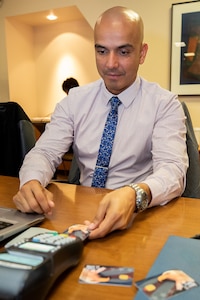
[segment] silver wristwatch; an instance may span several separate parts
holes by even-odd
[[[136,194],[136,208],[134,212],[136,212],[136,213],[144,211],[148,206],[149,205],[149,201],[148,196],[144,189],[142,189],[139,185],[135,184],[130,184],[127,186],[129,186],[135,190]]]

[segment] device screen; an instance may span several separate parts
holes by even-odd
[[[33,251],[37,251],[46,253],[51,251],[51,250],[55,249],[55,246],[51,245],[36,243],[31,242],[27,242],[25,243],[20,245],[19,248]]]
[[[3,261],[6,262],[10,262],[11,264],[13,263],[27,265],[32,266],[36,266],[42,263],[43,262],[43,258],[39,256],[33,256],[25,257],[8,253],[1,253],[0,256],[0,265],[3,265]]]

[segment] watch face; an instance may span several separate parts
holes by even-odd
[[[140,212],[146,209],[147,208],[149,203],[147,194],[144,189],[140,188],[140,186],[136,184],[129,184],[129,186],[135,190],[136,194],[136,206],[135,213]]]
[[[136,197],[136,204],[138,211],[142,211],[146,209],[148,206],[148,200],[146,192],[142,189],[141,189],[137,192]]]
[[[143,199],[141,203],[141,210],[143,210],[147,208],[148,206],[148,199],[146,198],[147,199]]]

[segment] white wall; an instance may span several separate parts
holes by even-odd
[[[21,104],[24,109],[30,117],[41,117],[46,116],[52,113],[57,102],[66,95],[62,89],[62,82],[69,77],[73,77],[77,79],[80,85],[86,84],[99,78],[95,63],[93,35],[93,30],[86,20],[82,17],[76,20],[45,25],[34,26],[25,24],[19,19],[6,17],[6,42],[8,66],[8,75],[10,99]]]
[[[96,68],[93,47],[93,30],[87,23],[82,20],[74,22],[62,23],[54,25],[39,27],[35,29],[35,54],[37,81],[37,97],[39,100],[38,110],[41,116],[52,112],[55,106],[55,102],[58,102],[62,97],[66,96],[61,87],[63,81],[69,77],[75,77],[81,86],[99,78]]]
[[[24,109],[28,114],[33,113],[37,114],[36,88],[36,79],[34,57],[34,36],[33,29],[29,26],[23,25],[20,23],[12,21],[14,22],[6,22],[7,32],[11,32],[6,37],[6,43],[8,63],[8,75],[10,96],[9,97],[10,100],[18,102]]]

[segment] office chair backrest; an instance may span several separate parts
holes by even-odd
[[[33,126],[29,118],[19,104],[12,102],[7,102],[5,103],[0,103],[0,138],[1,142],[0,151],[0,175],[2,175],[18,177],[18,173],[23,161],[24,157],[29,150],[34,146],[36,140],[34,132]]]
[[[80,185],[80,172],[75,156],[73,156],[73,157],[70,168],[68,178],[68,183],[73,184]]]
[[[189,159],[189,165],[186,176],[186,187],[184,192],[182,196],[185,197],[196,198],[200,198],[200,162],[199,157],[198,144],[195,135],[192,122],[189,111],[186,104],[182,101],[182,105],[186,118],[186,126],[187,130],[186,137],[187,151]]]
[[[20,138],[21,150],[22,158],[26,157],[25,156],[35,144],[36,140],[35,135],[33,124],[28,120],[20,120],[18,123]]]

